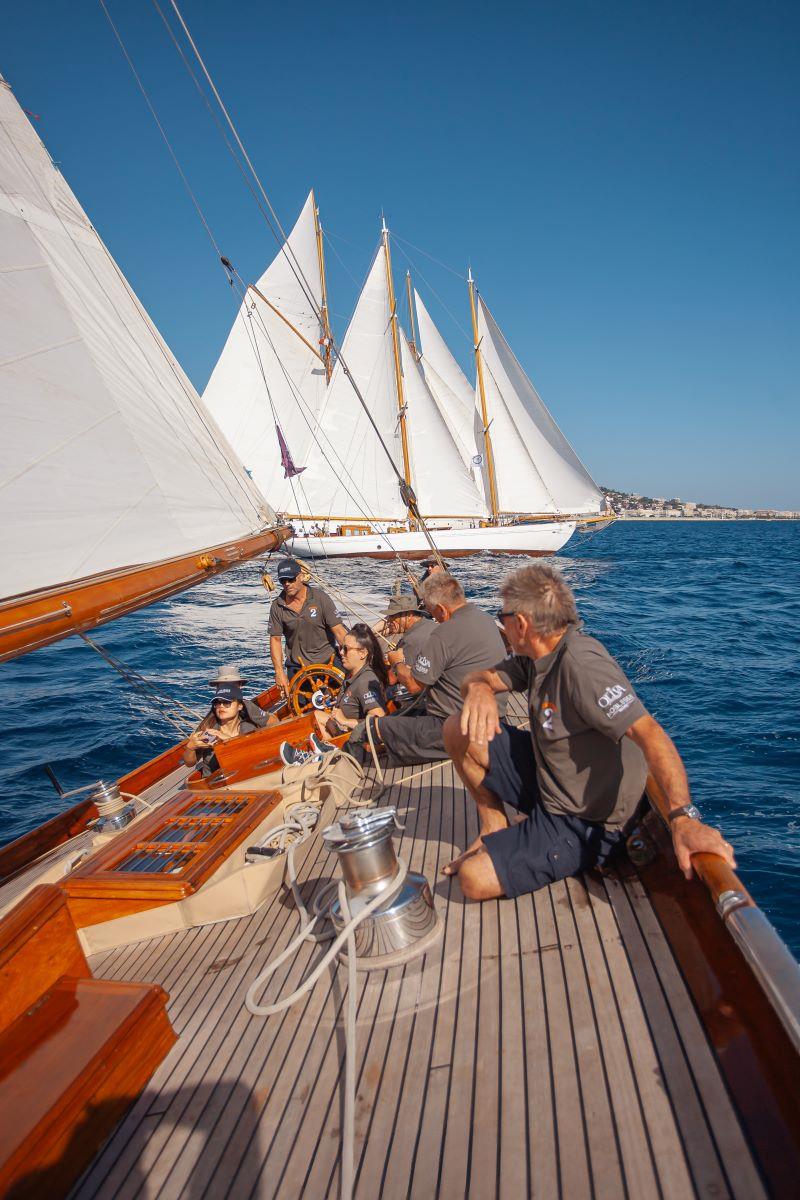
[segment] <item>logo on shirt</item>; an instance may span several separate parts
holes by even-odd
[[[371,703],[377,706],[380,702],[379,697],[373,692],[369,690],[364,692],[363,700],[365,704]]]
[[[557,709],[555,705],[551,703],[546,696],[541,705],[541,725],[542,729],[553,733],[553,717],[557,714]]]
[[[624,695],[626,688],[622,685],[609,685],[598,699],[598,705],[603,709],[607,709],[617,700]]]
[[[309,615],[314,618],[317,616],[318,611],[316,607],[313,607],[309,609]]]
[[[427,673],[431,666],[430,661],[425,655],[419,655],[416,660],[415,666],[415,670],[422,673]]]

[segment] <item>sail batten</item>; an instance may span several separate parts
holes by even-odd
[[[275,514],[258,491],[179,366],[5,84],[0,84],[0,350],[4,437],[0,443],[0,552],[4,563],[1,597],[39,594],[59,582],[65,586],[83,578],[179,558],[216,545],[245,539],[275,522]]]

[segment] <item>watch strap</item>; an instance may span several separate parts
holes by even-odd
[[[693,803],[689,803],[669,812],[667,820],[670,824],[679,817],[683,816],[687,816],[695,819],[699,819],[700,815],[699,811]]]

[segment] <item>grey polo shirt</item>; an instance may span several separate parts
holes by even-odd
[[[426,700],[426,714],[442,719],[461,710],[463,703],[459,686],[471,671],[493,670],[504,652],[504,645],[495,621],[473,603],[467,603],[453,612],[449,620],[436,626],[431,632],[426,644],[418,654],[412,668],[413,678],[427,687]],[[502,696],[498,696],[498,705],[504,712],[505,706]]]
[[[420,618],[408,630],[404,631],[399,640],[396,648],[402,651],[405,663],[412,668],[418,656],[427,644],[430,637],[436,628],[436,623],[432,619]]]
[[[365,665],[348,681],[344,685],[337,701],[337,705],[348,719],[362,718],[370,711],[379,707],[383,707],[383,698],[381,686],[377,677],[370,667]]]
[[[300,612],[296,612],[288,606],[282,596],[278,596],[271,604],[268,628],[269,636],[283,636],[286,641],[287,658],[300,664],[328,662],[335,651],[335,638],[332,632],[332,626],[340,623],[333,601],[322,589],[308,585],[305,602]]]
[[[603,824],[608,829],[621,829],[633,814],[643,794],[648,771],[643,753],[625,734],[633,723],[648,713],[618,664],[600,642],[572,626],[552,653],[538,660],[517,656],[508,657],[494,669],[513,691],[527,691],[532,739],[540,791],[545,810],[557,814],[566,814]]]

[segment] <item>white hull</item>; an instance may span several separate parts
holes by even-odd
[[[446,558],[474,555],[485,552],[536,557],[554,554],[566,544],[577,526],[574,520],[483,528],[466,528],[434,529],[430,532],[437,549]],[[301,559],[366,557],[389,560],[397,555],[409,559],[425,559],[432,551],[422,532],[401,532],[389,534],[297,536],[288,543],[289,552]]]

